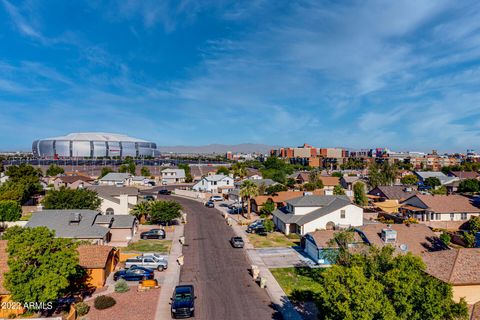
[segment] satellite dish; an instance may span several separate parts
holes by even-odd
[[[400,245],[400,249],[402,252],[406,252],[408,249],[408,245],[404,244],[402,244]]]

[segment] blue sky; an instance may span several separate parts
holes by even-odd
[[[224,143],[229,144],[249,142],[277,145],[298,145],[306,142],[317,146],[372,147],[389,147],[401,150],[422,150],[463,151],[467,148],[480,149],[480,3],[476,1],[344,1],[251,1],[206,0],[146,1],[24,1],[0,0],[0,149],[28,149],[33,139],[85,131],[117,132],[155,141],[160,145]]]

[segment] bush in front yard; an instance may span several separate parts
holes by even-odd
[[[115,305],[116,303],[115,299],[109,296],[102,295],[97,297],[96,297],[94,301],[94,307],[99,310],[101,310],[109,308]]]
[[[268,219],[264,220],[263,224],[265,228],[266,231],[269,232],[273,232],[274,230],[274,223],[271,219]]]
[[[115,285],[115,292],[123,293],[129,291],[130,289],[126,280],[122,279],[121,279],[117,281]]]
[[[75,305],[75,309],[76,309],[78,317],[79,316],[83,316],[87,314],[90,308],[91,307],[87,304],[83,302],[79,302],[79,303]]]

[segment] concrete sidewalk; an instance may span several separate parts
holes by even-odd
[[[157,304],[155,319],[171,319],[170,305],[169,303],[175,286],[179,283],[180,273],[180,267],[177,262],[177,258],[182,255],[182,246],[179,241],[179,238],[184,235],[184,225],[180,224],[175,227],[172,239],[172,245],[168,262],[168,269],[162,275],[163,281],[159,282],[160,288],[160,295],[158,299]]]

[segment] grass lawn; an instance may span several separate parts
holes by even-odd
[[[297,236],[292,236],[290,238],[279,232],[274,232],[267,234],[267,236],[262,236],[254,234],[247,234],[250,243],[256,248],[280,247],[288,247],[295,246],[300,244],[300,238]]]
[[[126,252],[130,251],[139,252],[152,252],[169,253],[171,248],[172,242],[171,240],[140,240],[138,241],[130,244],[129,246],[122,250]]]
[[[321,285],[314,279],[318,279],[320,273],[325,270],[322,268],[296,268],[293,267],[289,268],[277,268],[269,269],[287,295],[291,299],[295,301],[306,301],[311,300],[312,295],[319,291]]]

